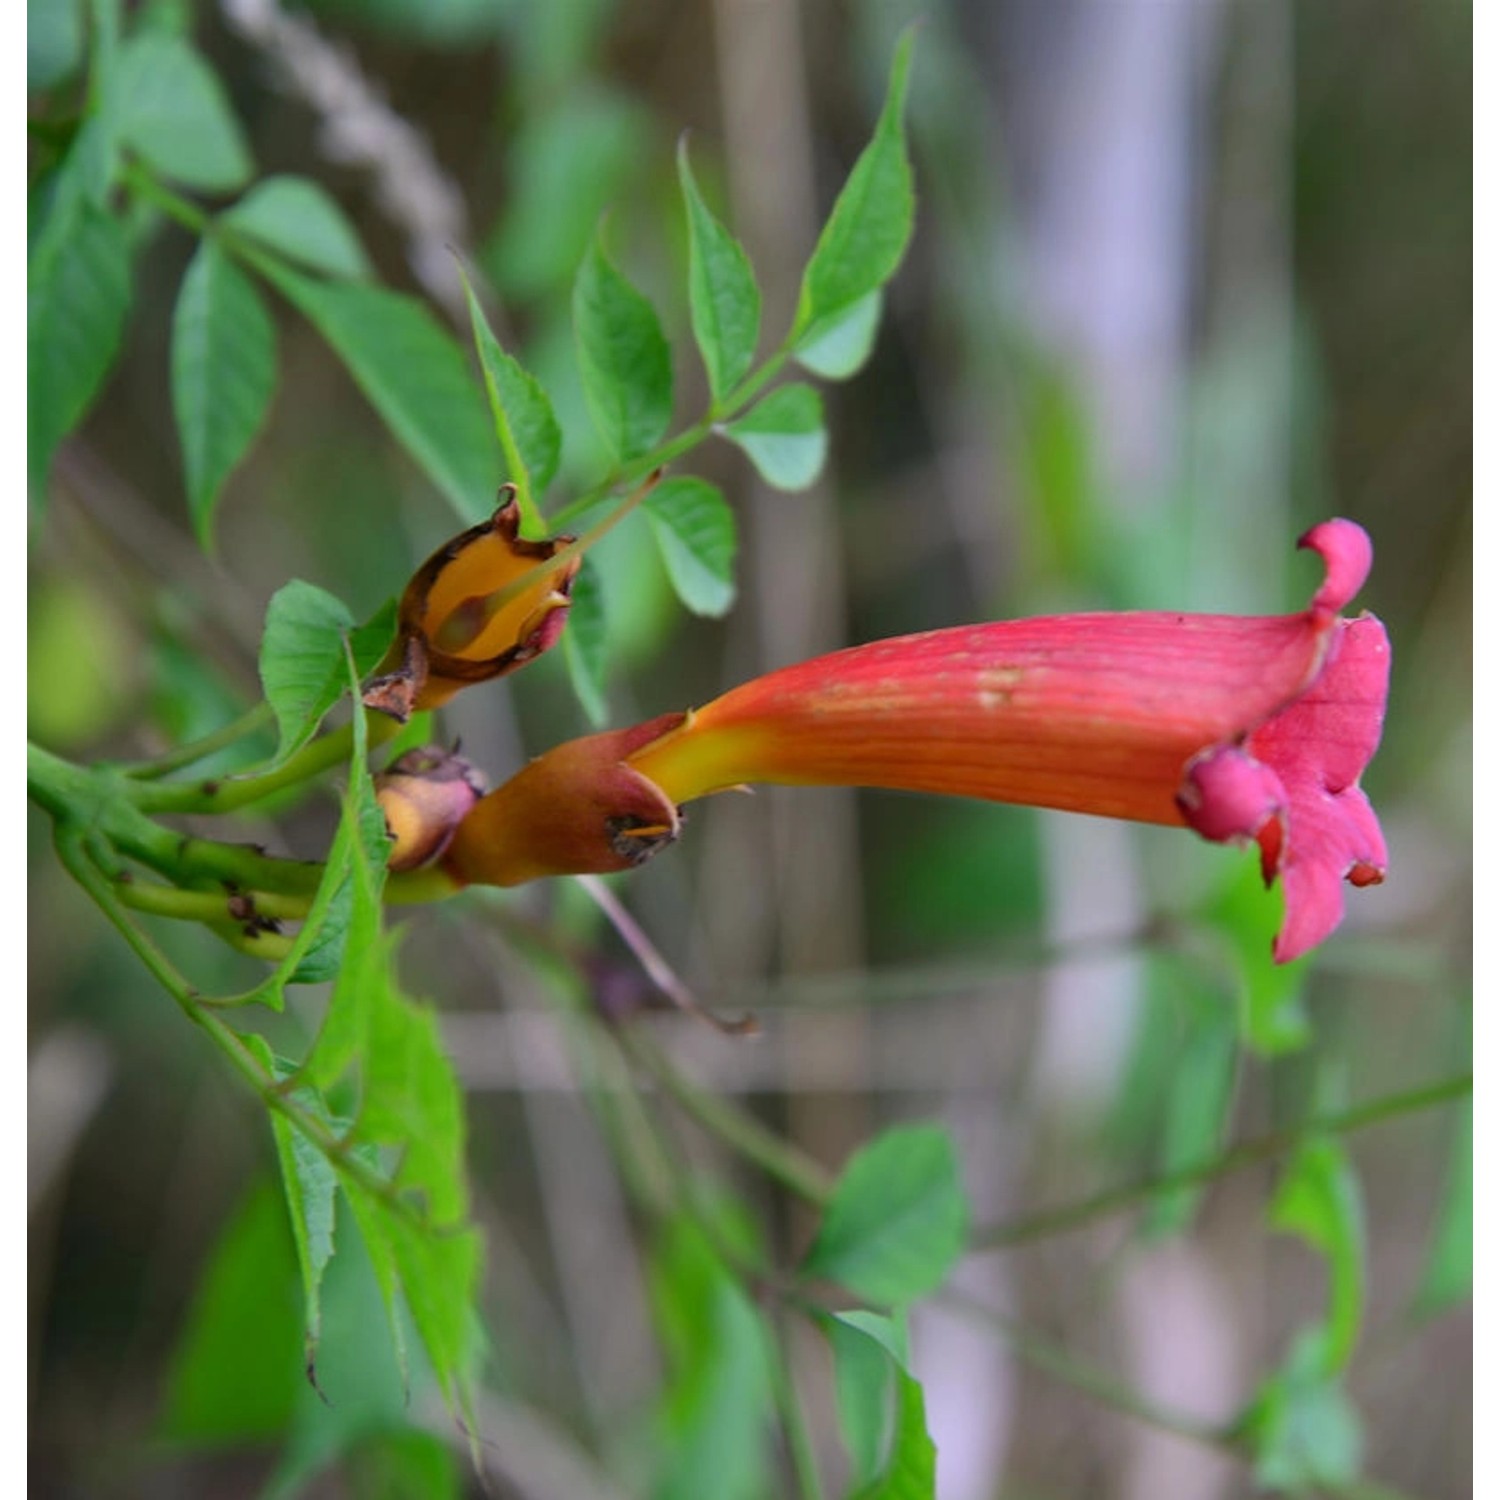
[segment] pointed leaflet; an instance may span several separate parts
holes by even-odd
[[[564,658],[574,691],[591,726],[600,727],[606,722],[608,712],[604,686],[608,638],[603,594],[597,570],[586,556],[572,588],[567,627],[563,635]]]
[[[549,399],[540,384],[502,349],[490,328],[466,274],[461,271],[474,337],[497,435],[506,464],[507,476],[516,486],[522,536],[540,537],[545,533],[535,496],[544,490],[556,472],[561,452],[561,433]]]
[[[718,617],[727,612],[735,597],[734,564],[737,541],[734,515],[718,488],[692,476],[665,479],[645,500],[644,507],[675,591],[686,607],[696,614]]]
[[[241,130],[216,75],[198,53],[182,39],[148,33],[123,43],[110,82],[110,105],[121,140],[165,176],[190,187],[211,191],[233,190],[243,184],[253,173],[253,164]]]
[[[694,336],[702,356],[714,402],[718,402],[743,379],[753,361],[759,334],[761,299],[750,262],[742,247],[706,206],[691,172],[685,136],[678,149],[679,177],[687,211],[689,243],[689,299]]]
[[[909,27],[897,44],[886,99],[874,136],[856,163],[823,230],[805,272],[793,332],[793,353],[807,336],[815,343],[826,335],[814,325],[844,311],[888,281],[898,267],[911,234],[914,212],[911,168],[906,153],[903,119],[914,34]]]
[[[483,399],[475,387],[461,349],[422,302],[376,286],[318,281],[262,258],[257,267],[322,334],[405,449],[447,497],[464,523],[475,524],[491,514],[499,457]]]
[[[878,289],[850,304],[844,309],[816,320],[798,342],[794,354],[796,361],[809,370],[828,379],[844,379],[856,373],[864,364],[872,351],[883,305],[883,293]]]
[[[372,269],[356,233],[340,206],[324,188],[308,178],[279,174],[259,181],[242,199],[218,218],[222,225],[309,268],[336,277],[356,280],[370,278]]]
[[[1236,1430],[1246,1439],[1255,1459],[1255,1480],[1264,1489],[1301,1495],[1325,1488],[1343,1492],[1359,1475],[1363,1442],[1358,1413],[1340,1383],[1327,1373],[1326,1340],[1322,1329],[1305,1329],[1297,1336],[1283,1368],[1264,1381]]]
[[[599,431],[617,460],[627,460],[646,452],[664,435],[672,415],[672,376],[670,352],[651,303],[609,262],[596,236],[580,265],[573,291],[573,318],[585,397]]]
[[[200,542],[208,546],[219,488],[240,461],[265,419],[275,385],[275,337],[272,322],[253,285],[212,238],[204,238],[184,277],[175,308],[172,338],[172,389],[174,412],[182,446],[190,509]]]
[[[828,447],[821,396],[814,388],[803,383],[791,383],[772,392],[740,418],[724,426],[721,431],[747,453],[764,479],[780,490],[797,491],[814,483],[824,464]]]
[[[57,176],[27,263],[27,382],[28,464],[31,490],[41,496],[56,447],[82,420],[117,358],[131,297],[129,249],[122,225],[91,199],[84,148],[98,133],[86,126]]]
[[[832,1280],[858,1296],[878,1305],[905,1305],[930,1292],[942,1283],[962,1252],[968,1216],[956,1152],[948,1132],[932,1125],[889,1129],[852,1156],[835,1187],[817,1237],[802,1266],[803,1275]]]

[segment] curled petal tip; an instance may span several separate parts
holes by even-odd
[[[1311,601],[1311,608],[1318,613],[1338,614],[1358,593],[1369,575],[1373,561],[1373,547],[1368,533],[1356,523],[1343,518],[1334,518],[1314,526],[1299,539],[1297,546],[1315,551],[1323,560],[1326,571],[1324,581]]]

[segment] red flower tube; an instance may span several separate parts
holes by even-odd
[[[1240,617],[1144,612],[1061,616],[946,629],[853,647],[753,679],[697,711],[558,747],[477,804],[459,828],[445,863],[458,880],[508,885],[536,874],[617,870],[637,862],[676,835],[675,805],[750,782],[886,787],[966,796],[1189,827],[1213,841],[1258,842],[1265,880],[1283,879],[1287,913],[1274,956],[1288,962],[1327,937],[1343,916],[1342,881],[1364,886],[1383,879],[1387,855],[1378,822],[1357,781],[1378,743],[1386,703],[1390,645],[1378,619],[1340,617],[1371,567],[1370,540],[1355,523],[1332,519],[1301,539],[1325,561],[1326,578],[1307,611],[1282,617]]]

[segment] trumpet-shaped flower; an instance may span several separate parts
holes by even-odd
[[[677,836],[679,803],[752,782],[883,787],[968,796],[1191,828],[1213,842],[1258,843],[1264,878],[1283,880],[1286,914],[1274,957],[1288,962],[1328,936],[1343,916],[1342,883],[1373,885],[1385,875],[1386,850],[1377,819],[1357,781],[1378,743],[1387,695],[1390,645],[1378,619],[1339,614],[1365,581],[1372,560],[1369,539],[1353,522],[1332,519],[1301,538],[1325,562],[1325,580],[1306,611],[1279,617],[1242,617],[1146,612],[1061,616],[946,629],[853,647],[753,679],[700,709],[557,747],[476,804],[457,831],[444,865],[461,882],[509,885],[544,874],[611,871],[637,863]]]
[[[493,517],[452,539],[430,557],[412,577],[399,603],[397,639],[378,676],[365,687],[364,703],[404,722],[413,710],[439,707],[464,687],[508,673],[548,649],[562,632],[580,559],[571,555],[554,570],[541,567],[574,540],[566,536],[540,541],[521,540],[518,535],[519,515],[512,486],[507,485]]]

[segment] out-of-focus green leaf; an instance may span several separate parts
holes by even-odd
[[[130,300],[129,250],[122,225],[90,198],[85,140],[95,138],[86,128],[60,172],[43,223],[29,254],[27,294],[27,376],[28,468],[31,491],[39,500],[44,494],[52,457],[59,442],[79,425],[118,356]]]
[[[335,277],[358,280],[370,277],[372,269],[355,230],[336,201],[321,185],[309,179],[292,175],[277,175],[260,180],[241,200],[220,216],[220,224],[309,268]]]
[[[683,1216],[666,1224],[651,1263],[651,1291],[669,1361],[668,1381],[657,1416],[660,1437],[655,1445],[661,1464],[652,1493],[661,1500],[694,1500],[711,1495],[717,1500],[752,1500],[768,1493],[767,1441],[773,1413],[769,1333],[762,1318],[695,1223]],[[744,1232],[728,1209],[714,1211],[731,1239]]]
[[[1280,889],[1266,891],[1256,859],[1247,858],[1221,897],[1206,910],[1205,917],[1228,942],[1238,981],[1242,1036],[1247,1045],[1262,1056],[1270,1057],[1301,1048],[1311,1039],[1311,1026],[1302,1002],[1310,959],[1277,965],[1272,958],[1272,942],[1280,924],[1283,898]]]
[[[136,705],[138,646],[130,627],[100,590],[72,577],[43,574],[33,577],[27,591],[26,674],[28,735],[53,749],[66,752],[94,741]]]
[[[874,1333],[836,1314],[820,1320],[831,1347],[841,1432],[850,1458],[852,1486],[866,1485],[878,1476],[887,1446],[898,1366],[887,1346],[875,1337]]]
[[[281,731],[278,758],[284,758],[306,743],[340,695],[344,684],[344,640],[354,623],[346,605],[335,596],[303,580],[293,580],[277,591],[268,607],[259,660],[260,679]]]
[[[535,496],[543,492],[555,474],[561,454],[561,433],[546,391],[522,366],[502,349],[491,330],[467,277],[463,277],[476,350],[479,356],[496,431],[509,479],[516,485],[524,536],[536,536],[542,531]]]
[[[1299,1333],[1284,1368],[1263,1382],[1241,1426],[1255,1453],[1255,1476],[1258,1484],[1270,1490],[1302,1494],[1316,1486],[1343,1487],[1358,1477],[1361,1463],[1362,1438],[1358,1414],[1335,1377],[1328,1375],[1326,1342],[1320,1329]]]
[[[186,41],[156,33],[133,37],[121,45],[112,78],[111,105],[121,142],[134,150],[162,174],[185,185],[207,191],[229,191],[244,185],[255,169],[242,132],[215,73]]]
[[[450,1446],[431,1432],[409,1429],[378,1434],[349,1455],[353,1492],[361,1500],[462,1500],[467,1492],[459,1473],[459,1461]]]
[[[323,283],[280,266],[263,268],[276,287],[308,318],[332,347],[401,444],[450,501],[465,524],[474,524],[491,513],[500,458],[483,398],[473,382],[461,349],[422,302],[381,288],[353,283]]]
[[[825,463],[828,444],[821,397],[813,387],[798,381],[775,389],[741,417],[723,426],[722,432],[746,452],[764,479],[779,490],[796,491],[813,484]]]
[[[509,7],[494,0],[398,0],[319,0],[314,9],[387,32],[394,36],[434,47],[457,47],[472,46],[496,35],[506,18]]]
[[[936,1447],[927,1429],[923,1388],[911,1375],[902,1370],[897,1372],[897,1408],[891,1452],[885,1471],[856,1493],[856,1500],[934,1500],[936,1493]]]
[[[651,303],[609,262],[597,237],[585,254],[574,284],[573,317],[585,396],[598,429],[616,458],[623,460],[645,453],[664,435],[672,414],[672,372],[670,351]]]
[[[816,320],[800,338],[793,352],[797,361],[809,370],[828,379],[845,379],[861,369],[872,352],[883,306],[883,293],[878,289],[868,293],[841,310]]]
[[[27,91],[44,90],[64,81],[77,71],[83,57],[83,28],[81,8],[77,0],[27,0],[26,42],[27,50]]]
[[[820,236],[804,275],[794,327],[794,346],[821,321],[845,311],[889,280],[899,265],[910,237],[914,215],[912,176],[906,149],[903,120],[914,34],[909,28],[898,43],[892,65],[886,100],[873,137],[855,165]]]
[[[1232,1101],[1238,1031],[1231,1010],[1209,1004],[1191,1018],[1185,1043],[1167,1079],[1166,1113],[1158,1164],[1159,1171],[1169,1173],[1199,1164],[1213,1157],[1223,1141]],[[1177,1234],[1187,1227],[1203,1192],[1201,1188],[1183,1188],[1157,1195],[1150,1203],[1142,1225],[1148,1236]]]
[[[262,1441],[278,1436],[289,1423],[303,1377],[293,1245],[278,1196],[264,1181],[250,1193],[227,1224],[201,1279],[169,1372],[162,1435],[172,1441],[208,1445]]]
[[[743,248],[708,208],[694,180],[684,137],[678,151],[679,178],[687,212],[689,255],[689,302],[694,335],[707,372],[712,397],[718,402],[744,377],[753,361],[759,334],[761,301],[751,264]]]
[[[802,1266],[804,1275],[825,1278],[878,1305],[897,1306],[909,1303],[939,1287],[961,1254],[968,1217],[956,1150],[947,1131],[933,1125],[891,1128],[852,1156],[836,1185],[817,1237]]]
[[[667,478],[647,497],[644,506],[674,588],[687,609],[701,615],[720,616],[728,611],[735,595],[734,568],[737,538],[733,513],[719,488],[693,476]]]
[[[634,164],[642,158],[648,127],[644,111],[630,99],[589,85],[568,88],[549,100],[546,108],[524,120],[512,143],[506,177],[511,186],[501,219],[482,251],[483,263],[497,289],[510,299],[529,302],[566,287],[573,268],[578,265],[607,206],[619,200]],[[532,14],[523,29],[529,38],[547,22]],[[545,7],[547,17],[566,6]]]
[[[1287,1164],[1267,1217],[1274,1229],[1300,1236],[1327,1257],[1329,1272],[1329,1304],[1324,1345],[1325,1373],[1332,1374],[1346,1365],[1358,1338],[1364,1302],[1364,1219],[1358,1183],[1343,1147],[1330,1137],[1306,1140]]]
[[[174,411],[183,451],[190,511],[201,543],[208,547],[220,487],[243,457],[264,420],[273,395],[276,371],[275,335],[272,322],[256,290],[213,239],[205,237],[187,269],[175,306],[172,341],[172,391]]]
[[[596,727],[601,727],[609,716],[604,684],[607,661],[608,637],[603,595],[597,572],[586,557],[574,581],[566,628],[563,634],[564,657],[572,686],[589,722]]]
[[[1468,1298],[1472,1292],[1473,1228],[1473,1109],[1471,1096],[1459,1107],[1442,1200],[1438,1209],[1434,1236],[1417,1298],[1417,1308],[1426,1315],[1434,1315]]]

